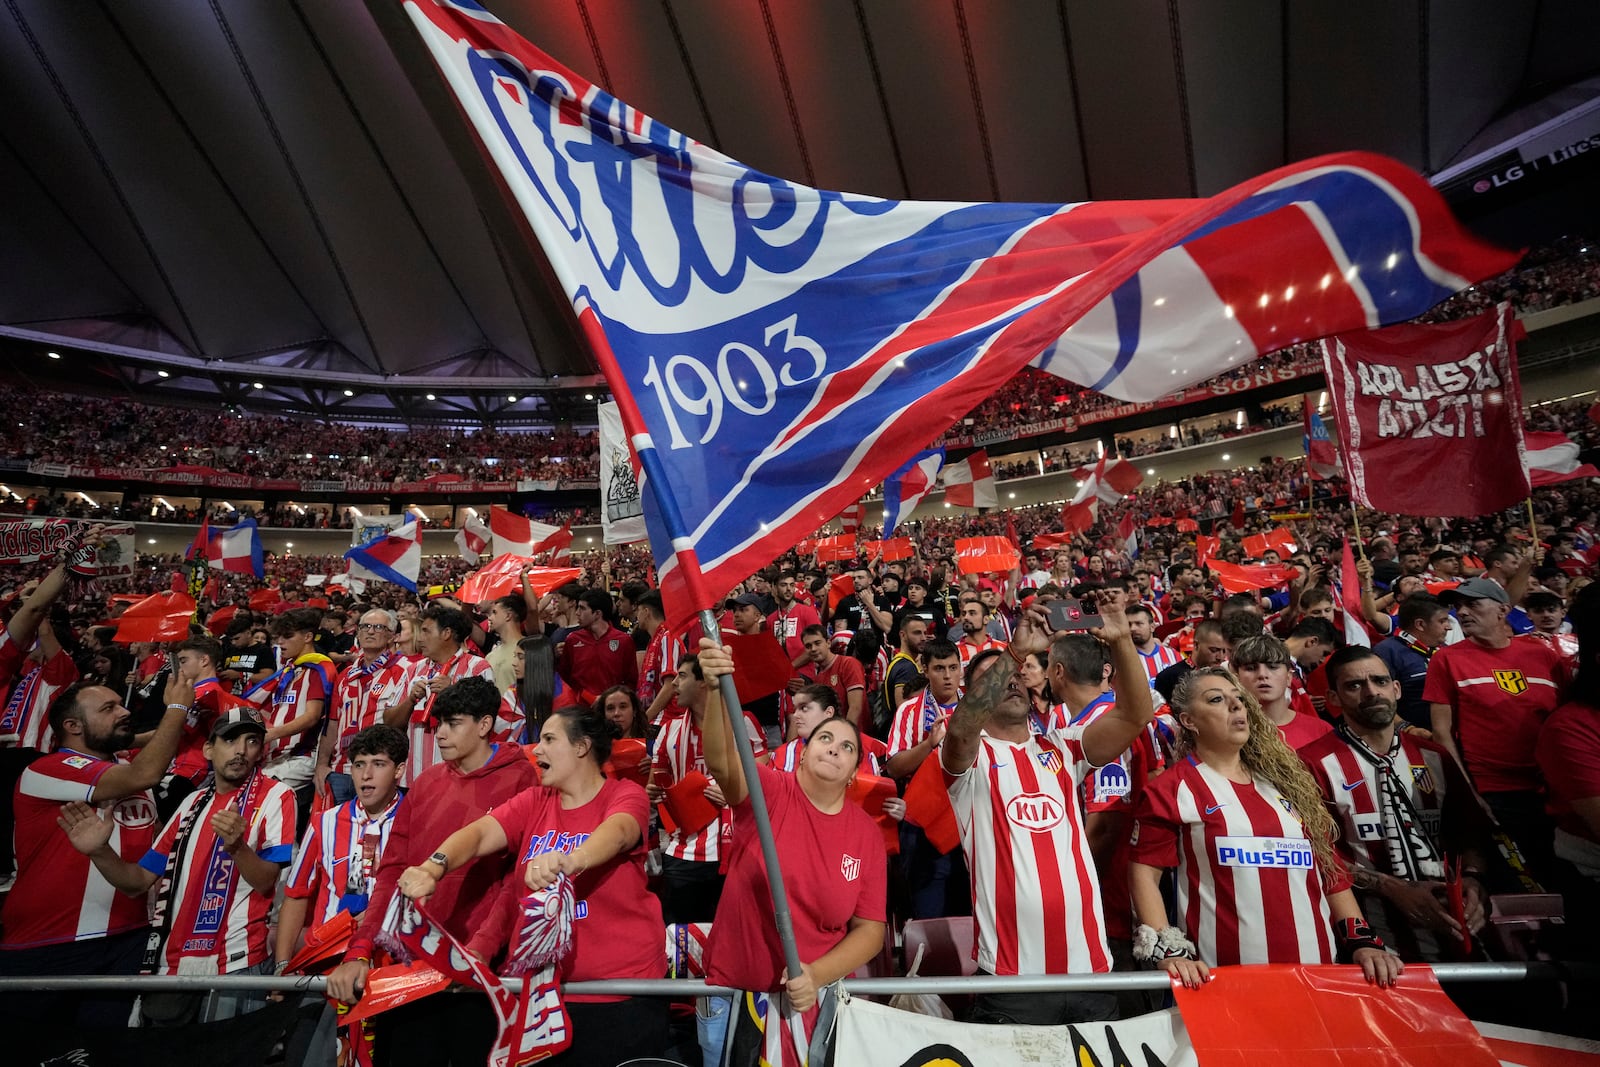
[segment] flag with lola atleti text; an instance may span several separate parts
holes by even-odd
[[[1328,338],[1322,344],[1328,385],[1341,443],[1340,453],[1353,502],[1362,506],[1400,514],[1470,517],[1492,514],[1520,502],[1531,492],[1521,421],[1522,400],[1515,355],[1517,324],[1508,303],[1468,319],[1425,325],[1405,325]]]
[[[560,64],[469,0],[407,0],[403,8],[485,153],[461,156],[464,167],[491,166],[550,265],[617,401],[641,473],[647,528],[672,626],[839,514],[1027,364],[1125,400],[1153,400],[1298,341],[1411,318],[1515,260],[1458,227],[1439,195],[1413,170],[1376,154],[1346,153],[1292,164],[1205,199],[1058,204],[919,202],[816,189],[757,171],[646,115]]]

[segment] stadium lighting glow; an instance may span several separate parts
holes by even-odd
[[[1295,287],[1291,285],[1285,289],[1284,296],[1284,301],[1292,301],[1295,294]]]
[[[473,508],[469,506],[465,508],[465,512],[469,515],[473,517],[478,517],[478,512]]]
[[[1164,297],[1157,297],[1152,301],[1152,306],[1157,307],[1165,306],[1164,305],[1166,301]]]
[[[264,389],[264,384],[260,382],[253,382],[253,388],[258,389]]]
[[[1397,253],[1391,253],[1386,260],[1386,269],[1392,270],[1396,267],[1399,261],[1399,257]]]
[[[82,500],[94,507],[98,508],[99,506],[94,500],[85,493],[80,491],[78,494]]]
[[[1328,395],[1326,391],[1322,391],[1319,397],[1318,403],[1317,405],[1319,413],[1326,407],[1328,399]]]
[[[342,390],[345,397],[353,397],[353,391],[349,389]]]
[[[436,398],[434,394],[428,393],[424,398],[429,401],[434,401]]]
[[[507,400],[512,403],[517,402],[517,397],[514,395],[508,395]]]
[[[1325,273],[1321,278],[1319,287],[1324,290],[1328,289],[1332,282],[1332,277],[1331,273]]]
[[[1179,437],[1179,427],[1174,423],[1169,429],[1169,438],[1176,439]]]
[[[165,379],[171,377],[168,371],[162,370],[158,370],[158,377]]]
[[[61,356],[58,352],[51,351],[47,353],[47,354],[50,359],[60,360]]]
[[[156,543],[156,538],[148,538],[146,543],[152,545]]]
[[[1146,473],[1152,476],[1156,473],[1155,468],[1147,468]]]
[[[1220,456],[1223,461],[1227,461],[1231,458],[1229,454],[1225,453]]]
[[[358,517],[363,517],[363,512],[358,507],[350,506],[348,512]]]
[[[1008,499],[1015,499],[1016,495],[1015,492],[1008,492]]]
[[[221,505],[230,511],[236,511],[235,507],[229,502],[223,501]]]
[[[285,544],[286,548],[291,549],[293,548],[293,542],[286,542]]]

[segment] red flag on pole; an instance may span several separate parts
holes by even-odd
[[[1508,303],[1469,319],[1429,325],[1406,325],[1330,338],[1321,343],[1342,447],[1341,454],[1354,504],[1403,514],[1467,517],[1492,514],[1520,502],[1530,491],[1521,426],[1522,399],[1515,358],[1516,325]]]

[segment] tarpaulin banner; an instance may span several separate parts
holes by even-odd
[[[1522,400],[1515,358],[1514,332],[1520,330],[1507,303],[1492,311],[1452,323],[1405,325],[1329,338],[1322,342],[1332,406],[1342,444],[1341,457],[1355,504],[1401,514],[1470,517],[1492,514],[1518,503],[1531,492],[1521,425]]]
[[[1253,966],[1213,968],[1213,979],[1198,990],[1176,989],[1177,1008],[1112,1022],[1046,1026],[968,1024],[900,1010],[854,998],[844,998],[838,1007],[834,1062],[841,1064],[892,1064],[922,1067],[1018,1067],[1041,1064],[1239,1067],[1288,1062],[1298,1067],[1364,1067],[1372,1064],[1414,1067],[1494,1067],[1501,1062],[1479,1031],[1440,990],[1429,968],[1408,966],[1397,987],[1380,990],[1366,983],[1359,969],[1351,966]],[[1537,1032],[1514,1031],[1500,1038],[1517,1057],[1506,1061],[1552,1067],[1575,1061],[1549,1058],[1563,1054],[1576,1056],[1571,1040]]]
[[[817,539],[814,544],[814,550],[817,562],[821,563],[846,561],[854,558],[856,553],[856,545],[854,536],[841,534]]]
[[[1005,536],[988,536],[984,537],[957,539],[955,543],[957,568],[962,573],[982,573],[1007,572],[1017,567],[1021,561],[1019,550]]]
[[[1204,564],[1216,577],[1220,585],[1230,593],[1251,592],[1272,588],[1290,581],[1298,576],[1298,569],[1289,565],[1236,565],[1212,558]]]
[[[915,554],[915,550],[909,538],[894,538],[886,540],[863,542],[860,547],[863,555],[870,558],[877,557],[883,562],[891,562],[910,558]]]

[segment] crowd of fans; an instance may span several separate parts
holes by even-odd
[[[363,427],[238,412],[202,411],[13,387],[0,398],[0,416],[17,429],[7,434],[6,458],[118,469],[201,467],[242,475],[274,479],[415,482],[439,476],[481,481],[534,480],[594,480],[598,475],[598,435],[592,431],[448,430],[417,427],[398,435],[393,428]]]
[[[798,546],[730,591],[720,610],[723,632],[772,637],[793,678],[744,704],[746,733],[779,834],[806,973],[786,980],[751,851],[748,788],[719,708],[718,678],[743,661],[672,625],[640,546],[573,554],[582,577],[542,596],[529,587],[477,605],[450,596],[469,565],[456,557],[427,556],[416,595],[390,583],[337,584],[340,556],[272,555],[265,580],[218,573],[187,641],[119,644],[120,588],[72,589],[56,560],[5,574],[0,673],[10,687],[0,744],[18,757],[16,878],[0,915],[0,972],[129,973],[138,967],[150,922],[161,936],[154,973],[265,973],[290,968],[302,933],[343,930],[326,959],[333,998],[353,1002],[392,943],[383,927],[391,898],[423,899],[454,937],[500,969],[518,952],[519,918],[565,879],[599,925],[575,921],[561,979],[659,977],[669,968],[662,945],[704,945],[671,966],[741,989],[785,992],[800,1022],[709,1001],[675,1027],[658,999],[569,1004],[574,1063],[667,1052],[713,1064],[725,1043],[750,1048],[748,1027],[813,1026],[828,983],[879,959],[886,923],[974,914],[979,971],[994,974],[1085,973],[1154,966],[1195,987],[1219,964],[1355,962],[1380,987],[1411,961],[1594,957],[1600,856],[1595,767],[1600,765],[1600,595],[1587,588],[1600,555],[1600,489],[1579,480],[1536,491],[1534,528],[1522,510],[1467,521],[1361,512],[1358,532],[1338,481],[1308,485],[1302,461],[1264,458],[1236,469],[1143,486],[1071,537],[1050,505],[912,523],[913,556],[820,563]],[[374,1040],[427,1063],[474,1055],[490,1041],[482,1001],[460,992],[403,1004],[370,1024]],[[1152,1010],[1160,998],[1090,994],[979,995],[968,1014],[974,1022],[1083,1022]],[[126,1020],[100,1003],[0,998],[0,1011],[45,1030]],[[962,574],[955,539],[982,534],[1015,536],[1021,559],[1010,573]],[[259,1005],[247,995],[142,1004],[143,1020],[226,1018]],[[1600,444],[1584,403],[1530,409],[1530,428],[1562,430],[1587,451]],[[1594,1023],[1510,993],[1473,1011],[1579,1030]],[[204,862],[234,856],[219,928],[198,905]],[[1494,895],[1556,893],[1566,910],[1498,922]],[[333,1057],[320,1001],[288,1039],[315,1063]],[[909,785],[926,765],[940,769],[954,836]],[[1063,596],[1101,613],[1098,630],[1051,634]],[[142,556],[134,592],[168,588],[183,562]],[[1359,616],[1343,617],[1341,550],[1357,544]],[[846,797],[861,776],[890,783],[875,817]],[[1241,591],[1222,565],[1288,566]],[[1249,831],[1288,849],[1288,865],[1251,859]],[[1040,900],[1065,900],[1064,922],[1037,923]],[[1022,828],[993,814],[1034,797]],[[1250,536],[1281,530],[1294,543],[1251,548]],[[1053,863],[1015,838],[1047,834]],[[360,878],[329,866],[360,859]]]

